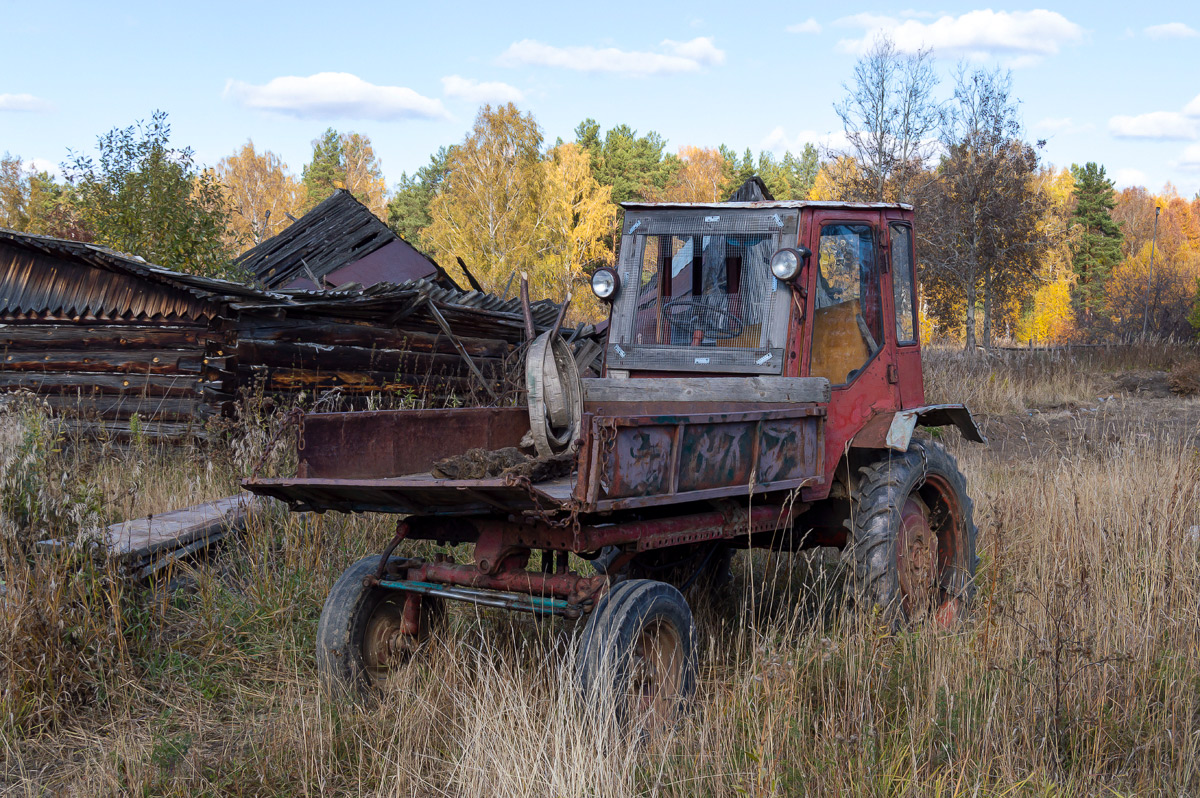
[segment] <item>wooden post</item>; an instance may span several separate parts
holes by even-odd
[[[526,272],[521,272],[521,278],[520,295],[522,308],[524,317],[525,329],[527,341],[532,341],[536,335],[535,326],[532,315],[530,300],[528,277]]]

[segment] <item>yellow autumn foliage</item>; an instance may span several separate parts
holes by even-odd
[[[1071,300],[1072,279],[1068,276],[1064,275],[1039,287],[1034,294],[1029,312],[1020,319],[1016,332],[1017,340],[1024,344],[1040,345],[1065,343],[1071,341],[1074,333],[1074,317]]]
[[[537,255],[530,272],[531,294],[562,301],[568,292],[572,293],[573,317],[596,320],[604,316],[605,310],[589,289],[590,271],[594,266],[611,263],[613,254],[606,241],[616,223],[618,208],[611,201],[611,187],[600,185],[592,175],[588,154],[573,142],[554,147],[541,164],[541,190],[538,198]]]

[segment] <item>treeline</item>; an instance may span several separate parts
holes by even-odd
[[[1138,187],[1117,193],[1103,166],[1091,162],[1058,170],[1041,162],[1041,143],[1027,140],[1007,71],[958,67],[948,97],[941,98],[930,52],[899,53],[890,39],[882,38],[858,62],[845,99],[835,107],[843,123],[847,146],[821,165],[813,198],[910,202],[916,207],[919,241],[918,254],[925,328],[963,341],[970,348],[1000,339],[1046,343],[1122,338],[1147,333],[1189,337],[1200,322],[1200,198],[1184,201],[1169,184],[1158,197]],[[1156,207],[1161,209],[1157,238],[1154,232]]]
[[[184,272],[240,278],[231,264],[238,253],[274,235],[340,188],[345,188],[400,234],[454,271],[460,257],[486,289],[503,292],[513,274],[528,272],[535,295],[561,300],[568,292],[583,286],[592,267],[612,261],[620,201],[721,201],[753,174],[761,175],[777,198],[806,198],[819,172],[818,150],[809,144],[800,155],[718,149],[686,147],[669,154],[662,136],[620,124],[605,131],[591,118],[577,126],[574,141],[547,145],[536,119],[510,105],[482,107],[464,141],[440,148],[425,166],[401,177],[390,192],[369,136],[329,129],[313,142],[312,156],[297,176],[278,155],[249,141],[211,169],[196,164],[191,149],[173,147],[165,113],[99,137],[95,159],[73,153],[61,166],[63,179],[25,167],[20,158],[6,154],[0,165],[0,226],[102,244]],[[573,291],[584,306],[591,302],[590,292]]]
[[[427,164],[388,187],[369,136],[329,129],[314,141],[311,157],[297,175],[276,155],[249,142],[210,169],[194,164],[191,149],[171,147],[165,113],[99,138],[97,160],[73,153],[62,166],[63,180],[25,168],[19,158],[6,156],[0,164],[0,225],[105,244],[174,269],[238,277],[230,264],[237,253],[275,234],[340,187],[350,191],[391,227],[453,272],[460,258],[487,289],[504,293],[518,273],[528,272],[535,294],[560,300],[573,291],[577,312],[599,312],[584,285],[592,267],[613,261],[621,201],[722,201],[751,175],[759,175],[776,198],[910,202],[917,208],[924,328],[972,347],[1004,340],[1044,343],[1108,339],[1148,333],[1183,336],[1200,327],[1200,197],[1187,202],[1168,186],[1156,196],[1139,187],[1116,192],[1103,167],[1094,163],[1057,170],[1041,161],[1042,142],[1028,142],[1006,71],[958,67],[946,92],[940,92],[930,52],[902,53],[884,37],[859,61],[836,110],[844,126],[845,146],[820,152],[810,143],[798,154],[684,146],[671,154],[660,134],[583,120],[570,140],[548,144],[535,118],[511,105],[483,106],[462,141],[439,148]]]

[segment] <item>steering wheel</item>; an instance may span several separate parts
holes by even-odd
[[[703,297],[683,296],[670,301],[662,306],[664,316],[673,329],[688,336],[695,330],[699,329],[714,340],[724,340],[736,338],[744,331],[744,322],[734,314],[705,302]],[[724,319],[726,329],[721,329],[711,323],[719,319]]]

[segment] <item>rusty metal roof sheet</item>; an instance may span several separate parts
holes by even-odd
[[[503,300],[491,294],[459,291],[428,279],[360,286],[355,283],[331,290],[264,290],[221,279],[203,277],[177,272],[101,246],[0,228],[0,318],[99,318],[115,320],[200,320],[232,313],[282,313],[297,317],[343,319],[392,326],[402,317],[416,321],[426,315],[419,306],[427,301],[435,304],[458,334],[519,341],[523,330],[523,315],[519,299]],[[549,329],[555,320],[559,306],[548,299],[530,305],[537,328]],[[594,331],[590,326],[579,331],[586,336]]]
[[[338,189],[329,197],[277,235],[266,240],[239,256],[236,262],[268,289],[279,289],[291,285],[297,280],[309,280],[320,286],[335,271],[364,258],[389,245],[405,247],[404,260],[410,263],[422,261],[428,265],[427,273],[436,273],[437,267],[429,258],[400,237],[346,190]],[[369,281],[378,282],[386,280],[386,271],[378,270],[378,274]]]

